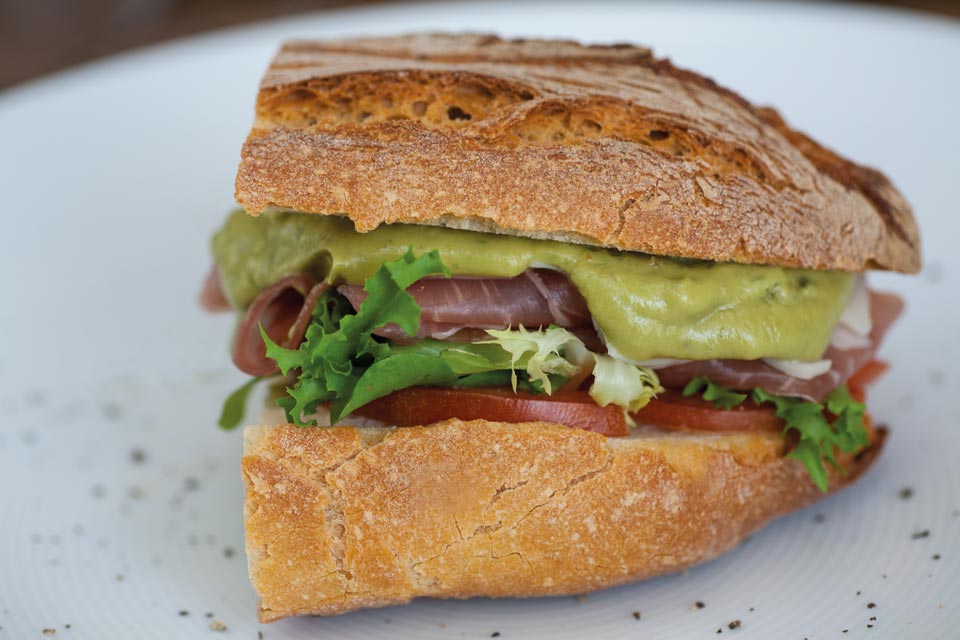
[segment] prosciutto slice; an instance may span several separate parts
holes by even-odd
[[[477,278],[471,277],[439,278],[427,278],[417,282],[407,289],[423,310],[416,338],[448,339],[467,329],[503,329],[522,325],[529,328],[548,326],[552,324],[570,329],[592,327],[591,315],[583,298],[565,274],[547,269],[532,269],[512,278]],[[367,294],[360,285],[343,285],[336,289],[358,309]],[[395,339],[410,339],[397,325],[388,325],[378,330],[376,334]],[[469,331],[467,335],[479,335],[485,338],[485,334]]]
[[[875,353],[887,330],[903,310],[903,303],[896,295],[870,292],[872,327],[867,345],[842,350],[830,345],[822,359],[832,360],[830,370],[809,380],[792,377],[759,360],[727,360],[723,359],[689,362],[657,370],[661,382],[665,387],[680,388],[697,376],[705,376],[717,384],[734,389],[750,389],[758,387],[772,394],[798,397],[818,402],[822,401],[833,389],[844,383],[874,357]]]
[[[236,331],[232,353],[233,362],[241,370],[253,376],[268,376],[278,371],[276,363],[266,357],[266,348],[261,337],[259,328],[261,324],[269,337],[277,344],[289,349],[297,349],[301,343],[312,317],[312,312],[321,294],[330,287],[325,283],[316,284],[304,274],[286,276],[261,292],[245,312]]]
[[[214,263],[204,281],[200,295],[200,304],[205,310],[213,312],[226,311],[233,308],[223,291],[217,266]]]

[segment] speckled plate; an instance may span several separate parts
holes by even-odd
[[[546,4],[425,5],[332,13],[220,33],[109,60],[0,95],[0,506],[0,639],[62,638],[268,638],[588,638],[960,638],[960,368],[960,324],[957,192],[960,158],[960,26],[905,14],[811,5],[612,5],[593,1],[580,7]],[[872,412],[893,430],[887,453],[860,484],[809,509],[777,522],[732,553],[688,572],[577,599],[433,601],[333,618],[288,620],[263,627],[256,622],[256,597],[247,580],[242,541],[239,433],[221,433],[214,424],[221,399],[242,377],[229,366],[226,345],[231,319],[203,314],[194,300],[208,263],[207,238],[231,205],[239,146],[250,122],[255,85],[277,43],[286,36],[324,36],[427,28],[490,29],[509,34],[571,36],[594,41],[637,40],[756,99],[780,106],[792,122],[846,153],[886,170],[915,204],[924,234],[926,269],[920,277],[879,276],[873,281],[905,295],[910,308],[884,348],[894,367],[872,395]]]

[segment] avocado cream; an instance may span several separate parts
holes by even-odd
[[[275,211],[255,218],[237,210],[213,239],[213,252],[227,297],[239,308],[247,307],[260,291],[285,275],[302,272],[332,283],[359,283],[376,272],[382,262],[399,258],[410,246],[416,255],[436,249],[453,275],[514,277],[532,266],[549,266],[565,272],[580,291],[605,338],[623,356],[639,361],[662,357],[686,359],[752,359],[767,357],[793,360],[819,360],[854,287],[855,274],[667,258],[552,241],[414,225],[384,225],[369,233],[357,233],[348,218]]]

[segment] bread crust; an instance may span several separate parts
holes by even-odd
[[[854,164],[788,127],[774,110],[758,108],[709,79],[654,57],[648,49],[624,45],[586,47],[572,42],[504,40],[491,36],[424,35],[325,42],[290,42],[283,47],[265,75],[257,100],[256,120],[244,146],[236,184],[236,199],[253,215],[272,207],[349,216],[361,232],[385,223],[429,224],[563,240],[651,253],[721,261],[857,271],[875,267],[913,273],[920,269],[919,234],[909,205],[882,173]]]
[[[727,551],[774,518],[821,499],[802,464],[784,457],[786,442],[777,434],[700,435],[659,432],[614,439],[553,424],[450,420],[425,427],[396,429],[368,427],[298,428],[291,425],[247,428],[242,468],[246,491],[245,513],[247,554],[251,579],[261,599],[259,613],[262,622],[303,614],[334,615],[357,609],[405,603],[415,598],[521,597],[585,593],[687,568]],[[840,458],[847,474],[831,474],[832,491],[852,482],[869,467],[882,445],[885,431],[876,430],[871,447],[857,455]]]

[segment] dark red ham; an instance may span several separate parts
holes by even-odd
[[[520,326],[530,328],[545,327],[552,324],[567,328],[592,327],[591,317],[585,301],[564,273],[546,269],[532,269],[512,278],[476,278],[472,277],[428,278],[419,281],[407,289],[422,309],[417,338],[448,339],[465,329],[501,329]],[[343,285],[337,288],[357,309],[367,295],[360,285]],[[397,325],[388,325],[378,330],[376,334],[395,339],[408,338]]]
[[[200,295],[200,304],[205,310],[214,312],[230,310],[232,306],[224,294],[221,283],[217,266],[214,263],[204,281]]]
[[[798,397],[820,402],[834,389],[844,383],[868,362],[874,358],[875,353],[887,330],[902,311],[903,303],[896,295],[870,292],[872,327],[869,346],[843,350],[830,346],[822,358],[832,360],[831,370],[807,381],[790,376],[758,360],[716,360],[694,361],[657,370],[661,384],[669,388],[681,388],[696,376],[705,376],[717,384],[734,389],[750,389],[758,387],[772,394]]]
[[[245,312],[236,331],[231,358],[239,369],[253,376],[268,376],[278,371],[276,363],[266,357],[266,349],[259,331],[261,323],[270,339],[279,345],[291,349],[299,348],[312,317],[312,312],[320,295],[330,287],[324,283],[316,284],[306,275],[300,274],[285,277],[261,292]]]
[[[429,278],[413,284],[408,290],[423,309],[418,336],[469,342],[486,339],[483,329],[513,326],[539,327],[554,324],[569,328],[593,351],[606,352],[592,325],[590,314],[582,297],[565,275],[554,270],[529,270],[516,278]],[[287,348],[297,348],[302,341],[317,299],[330,285],[314,283],[306,275],[287,276],[261,292],[244,313],[235,336],[232,354],[237,367],[250,375],[265,376],[277,372],[276,364],[267,358],[259,329],[261,323],[273,341]],[[357,308],[367,295],[359,285],[345,285],[337,289]],[[388,325],[378,330],[377,334],[401,342],[414,341],[395,325]],[[209,276],[205,290],[221,291],[215,268]]]

